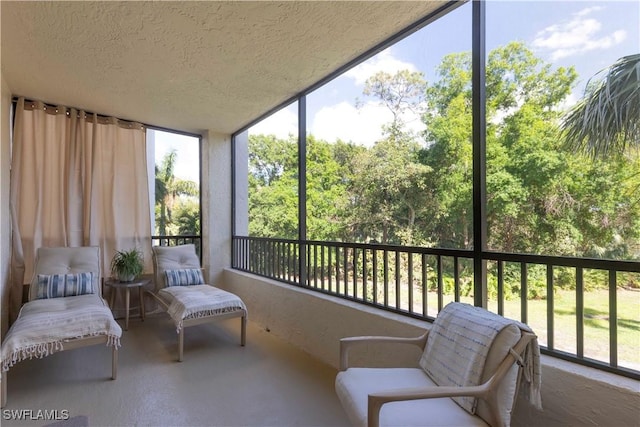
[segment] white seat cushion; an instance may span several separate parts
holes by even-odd
[[[182,327],[184,320],[221,315],[237,311],[244,311],[246,314],[246,307],[242,300],[234,294],[209,285],[194,285],[190,286],[175,286],[161,289],[158,294],[169,306],[167,311],[174,321],[179,332]]]
[[[337,375],[335,386],[337,394],[352,424],[356,426],[367,426],[368,394],[404,388],[421,387],[432,387],[436,386],[421,368],[350,368]],[[439,398],[390,403],[383,405],[380,414],[380,426],[423,426],[427,425],[438,426],[488,426],[481,418],[470,414],[459,406],[451,398]]]

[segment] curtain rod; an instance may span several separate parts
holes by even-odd
[[[80,108],[56,105],[39,100],[24,98],[25,106],[30,103],[32,110],[35,106],[35,104],[40,104],[44,106],[44,110],[51,109],[55,109],[56,114],[60,108],[65,108],[67,117],[70,114],[69,109],[73,109],[79,112],[81,111],[85,114],[84,119],[94,116],[103,124],[109,121],[115,120],[118,125],[135,125],[139,125],[143,128],[147,126],[142,123],[130,120],[127,120],[112,116],[100,114],[84,110]],[[17,102],[20,97],[13,97],[12,102]]]
[[[138,123],[145,128],[155,130],[174,133],[197,138],[201,139],[203,135],[195,133],[177,130],[159,126],[152,125],[137,121],[123,119],[109,115],[95,113],[81,109],[76,107],[64,106],[64,108],[72,108],[79,111],[83,111],[88,115],[96,115],[100,119],[109,119],[113,117],[119,122],[134,123]],[[38,102],[43,104],[47,108],[60,108],[60,106],[39,100],[35,100],[24,97],[25,103],[33,103]],[[21,96],[14,96],[11,102],[16,103]]]

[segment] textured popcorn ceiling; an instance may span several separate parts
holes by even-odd
[[[230,134],[266,111],[294,95],[386,38],[443,5],[442,1],[399,2],[355,1],[322,2],[15,2],[1,1],[0,6],[2,75],[14,96],[22,96],[175,129],[192,132],[208,129]]]

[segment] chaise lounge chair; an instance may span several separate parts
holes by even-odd
[[[157,246],[152,248],[156,292],[151,294],[167,312],[174,321],[179,337],[179,361],[183,361],[184,335],[184,328],[191,326],[223,319],[237,317],[241,317],[241,345],[244,346],[246,341],[246,326],[247,310],[245,305],[239,297],[231,293],[205,283],[198,257],[193,244],[187,244],[173,247]]]
[[[117,375],[117,355],[122,329],[116,322],[108,305],[101,296],[101,261],[99,247],[62,247],[58,248],[38,248],[33,276],[29,290],[29,301],[23,305],[18,317],[9,330],[2,344],[2,407],[6,404],[7,390],[7,373],[12,366],[21,361],[34,358],[42,358],[57,352],[91,345],[104,344],[112,347],[112,371],[111,378],[115,380]]]

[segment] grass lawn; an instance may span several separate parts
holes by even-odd
[[[617,294],[618,362],[619,366],[640,370],[640,291],[618,289]],[[607,290],[589,291],[584,294],[584,357],[609,363],[609,339],[609,296]],[[554,299],[554,349],[576,354],[577,345],[575,291],[561,291],[556,292]],[[528,324],[538,336],[540,345],[547,346],[548,341],[547,326],[547,300],[528,300]],[[521,308],[520,299],[504,301],[504,317],[521,320],[520,312]],[[429,292],[428,296],[429,316],[435,316],[437,311],[437,293]],[[488,308],[497,313],[497,301],[489,301]],[[463,297],[460,302],[473,303],[472,297]],[[453,296],[444,296],[444,305],[453,300]]]
[[[618,366],[640,370],[640,290],[617,289],[617,330]],[[584,357],[608,363],[610,355],[609,295],[607,290],[584,292]],[[553,341],[554,349],[572,354],[577,354],[577,328],[575,291],[567,290],[558,290],[554,295]],[[541,346],[548,347],[547,320],[547,299],[528,300],[527,309],[528,313],[527,322],[537,335]],[[521,321],[521,304],[519,299],[504,301],[504,316]],[[437,292],[427,292],[428,315],[434,318],[437,314]],[[422,314],[422,294],[419,287],[415,287],[413,293],[413,313]],[[408,288],[404,282],[400,289],[400,309],[410,310]],[[396,296],[395,286],[390,286],[388,292],[388,304],[395,307]],[[497,302],[490,300],[488,304],[489,311],[497,312]],[[364,298],[361,281],[355,294],[359,298]],[[444,295],[443,305],[453,301],[453,295]],[[350,282],[346,287],[348,295],[354,296],[353,286]],[[383,290],[378,288],[378,302],[384,302]],[[461,302],[473,304],[472,297],[461,297]],[[370,282],[366,285],[369,290],[366,298],[371,301],[372,295]]]
[[[620,366],[640,370],[640,291],[618,289],[617,294],[618,362]],[[590,358],[605,362],[609,361],[610,338],[609,299],[608,290],[598,290],[584,293],[584,356]],[[554,299],[554,347],[559,350],[576,353],[576,343],[575,291],[558,291]],[[528,302],[529,312],[529,324],[539,336],[541,345],[546,345],[547,341],[546,320],[546,300],[536,300]],[[518,301],[507,304],[520,306]]]

